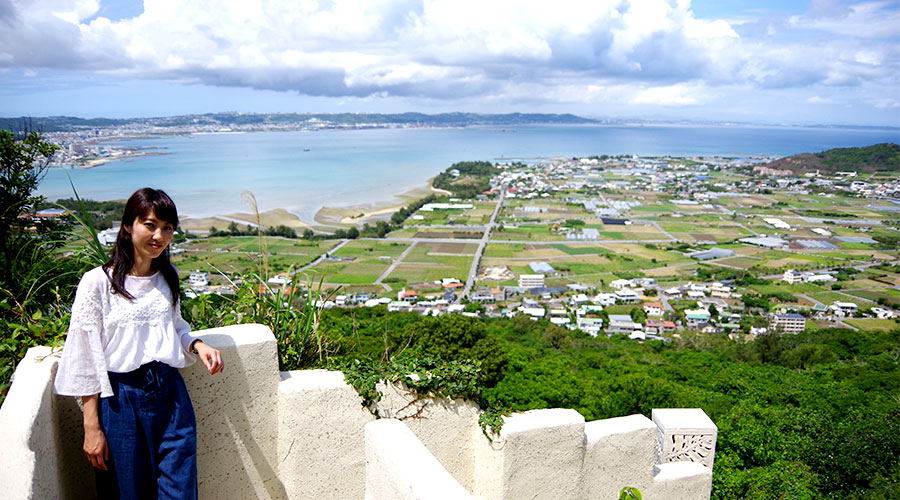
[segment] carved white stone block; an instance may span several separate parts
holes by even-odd
[[[676,462],[693,462],[702,464],[709,468],[713,467],[717,434],[717,428],[708,416],[700,409],[653,409],[651,418],[658,428],[657,441],[657,463],[662,464]]]

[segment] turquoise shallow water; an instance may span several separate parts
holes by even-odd
[[[91,169],[50,169],[38,192],[52,199],[72,196],[67,173],[84,199],[122,199],[143,185],[165,189],[175,200],[181,213],[195,217],[249,210],[240,200],[241,190],[252,190],[262,211],[283,207],[309,221],[321,206],[338,206],[390,201],[394,195],[423,184],[456,161],[623,154],[694,156],[766,154],[784,156],[804,152],[816,152],[837,147],[865,146],[883,142],[900,142],[900,130],[672,126],[616,127],[592,126],[525,126],[512,128],[474,127],[462,129],[377,129],[373,130],[220,134],[142,139],[123,143],[132,146],[155,147],[168,154],[114,162]]]

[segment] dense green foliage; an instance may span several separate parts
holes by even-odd
[[[595,338],[518,316],[512,319],[478,320],[461,317],[423,318],[414,314],[388,313],[382,308],[326,311],[321,324],[327,336],[341,339],[335,359],[390,362],[393,357],[424,353],[445,363],[470,361],[484,370],[483,385],[477,394],[483,404],[495,409],[574,408],[590,420],[640,413],[648,416],[654,407],[702,407],[719,427],[713,498],[895,498],[900,479],[900,410],[896,396],[900,390],[900,332],[866,332],[832,329],[789,335],[766,335],[743,345],[718,336],[688,335],[671,344],[658,341],[641,344],[621,336]]]
[[[110,228],[114,222],[121,221],[125,206],[125,202],[121,201],[105,201],[81,200],[90,218],[93,225],[97,230],[101,230]],[[53,207],[59,205],[71,211],[77,212],[81,210],[78,200],[71,198],[57,200],[54,204],[45,203],[44,207]]]
[[[65,236],[66,226],[53,220],[33,219],[30,215],[44,202],[43,198],[32,194],[41,180],[56,147],[44,141],[38,133],[28,130],[18,133],[0,130],[0,403],[5,396],[15,365],[30,347],[38,345],[55,345],[61,343],[68,321],[68,310],[75,284],[85,265],[78,255],[61,258],[55,254]]]
[[[769,167],[779,169],[788,169],[798,173],[818,171],[823,174],[830,174],[842,171],[859,171],[864,172],[887,171],[895,172],[900,170],[900,145],[892,143],[885,143],[861,148],[839,148],[813,154],[806,153],[780,159],[770,163]],[[848,214],[842,212],[838,215],[843,217]]]
[[[432,183],[434,187],[450,191],[454,196],[462,198],[472,198],[490,189],[490,179],[500,171],[488,161],[465,161],[456,163],[436,177]],[[459,171],[459,176],[450,175],[453,170]]]

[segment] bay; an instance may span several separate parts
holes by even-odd
[[[461,129],[382,129],[273,132],[154,137],[116,143],[123,146],[159,148],[164,154],[116,161],[89,169],[50,169],[37,192],[53,200],[72,196],[69,177],[82,197],[99,200],[124,199],[143,185],[164,189],[174,198],[182,214],[198,217],[249,210],[241,200],[241,191],[248,190],[255,194],[261,211],[284,208],[308,222],[323,205],[335,207],[389,202],[397,194],[419,187],[453,163],[468,160],[513,160],[534,161],[542,158],[618,154],[693,156],[737,156],[760,155],[785,156],[805,152],[817,152],[838,147],[855,147],[887,142],[900,142],[900,131],[893,129],[859,129],[721,126],[564,126],[469,127]]]

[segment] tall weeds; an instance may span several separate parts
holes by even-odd
[[[274,332],[278,345],[279,366],[282,371],[326,365],[328,356],[336,351],[336,342],[324,335],[320,326],[325,305],[338,291],[324,291],[324,275],[316,282],[313,275],[299,275],[293,267],[286,273],[283,285],[276,286],[269,283],[268,246],[262,228],[255,195],[245,190],[240,196],[254,210],[257,223],[259,254],[255,271],[232,278],[220,272],[235,293],[223,295],[201,295],[186,302],[181,310],[194,329],[212,328],[237,324],[257,323],[266,325]]]

